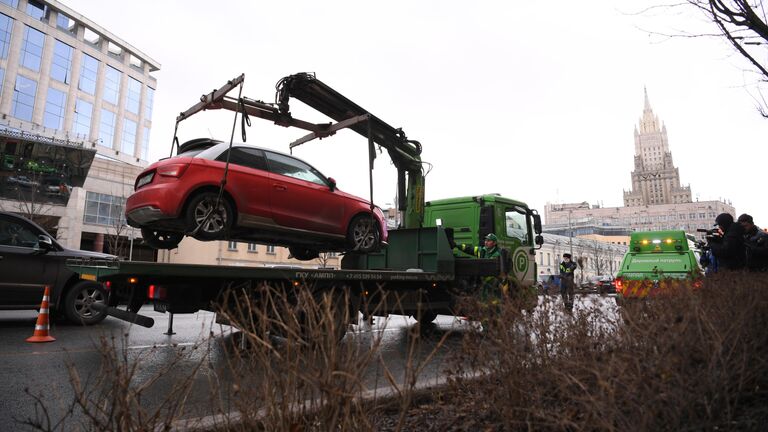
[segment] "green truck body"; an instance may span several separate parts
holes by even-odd
[[[675,230],[663,231],[633,232],[631,235],[629,248],[623,259],[616,278],[617,301],[630,298],[642,298],[655,295],[664,292],[668,285],[695,285],[702,275],[696,256],[690,248],[684,231]]]

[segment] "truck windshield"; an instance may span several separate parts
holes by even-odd
[[[506,225],[506,236],[520,239],[523,244],[527,244],[529,236],[528,233],[528,227],[527,216],[525,212],[522,212],[518,209],[511,208],[513,209],[507,209],[505,213]]]

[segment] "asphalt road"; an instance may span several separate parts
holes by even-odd
[[[231,327],[214,324],[214,314],[206,312],[174,316],[174,336],[165,335],[169,315],[155,312],[146,306],[141,313],[155,319],[155,326],[151,329],[135,326],[110,317],[97,326],[85,327],[57,323],[52,324],[51,335],[58,339],[54,342],[33,344],[25,342],[35,327],[36,311],[0,311],[0,431],[33,430],[20,423],[27,419],[39,418],[40,410],[30,393],[41,398],[52,420],[62,417],[73,399],[72,374],[75,370],[82,382],[94,382],[104,362],[99,345],[105,341],[116,344],[128,361],[139,359],[141,365],[134,379],[142,381],[161,372],[163,376],[143,394],[142,404],[161,403],[172,384],[190,375],[192,370],[202,364],[206,366],[194,377],[193,390],[186,404],[184,417],[199,417],[213,414],[213,407],[229,409],[227,390],[231,388],[230,357],[232,345],[237,343],[238,335]],[[399,380],[404,378],[412,340],[409,335],[418,330],[415,321],[407,317],[392,316],[387,319],[377,317],[373,326],[360,323],[345,337],[344,343],[365,346],[380,338],[378,358],[364,374],[364,387],[369,390],[390,387],[384,371]],[[450,316],[439,316],[434,324],[422,332],[417,352],[417,358],[425,358],[446,334],[444,343],[420,374],[420,383],[439,379],[449,360],[449,354],[473,324]],[[611,310],[613,301],[610,297],[580,296],[576,308],[596,302]],[[184,352],[184,358],[167,371],[163,368],[177,359],[180,352]],[[225,390],[223,395],[211,390],[212,386]],[[218,394],[216,405],[211,402],[212,394]],[[557,301],[555,297],[547,297],[545,301]],[[67,429],[76,428],[71,422]]]

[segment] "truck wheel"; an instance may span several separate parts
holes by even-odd
[[[149,228],[142,228],[141,233],[145,243],[155,249],[172,249],[176,248],[184,236],[182,233],[156,230]]]
[[[96,311],[90,307],[95,303],[99,303],[106,306],[107,298],[107,293],[100,284],[88,281],[80,281],[71,287],[67,293],[62,304],[65,317],[72,323],[86,325],[91,325],[100,322],[106,317],[106,313]]]
[[[186,217],[187,229],[191,232],[195,232],[194,237],[201,240],[213,240],[222,239],[231,226],[234,218],[234,214],[231,206],[227,199],[223,197],[219,200],[218,206],[214,209],[218,197],[218,193],[209,191],[197,194],[190,200],[187,206]]]
[[[379,248],[379,233],[377,224],[372,214],[362,214],[353,218],[349,225],[348,234],[348,240],[349,246],[353,251],[366,252],[371,252]]]
[[[413,317],[422,325],[431,323],[436,319],[437,315],[436,313],[429,311],[423,311],[418,315]]]
[[[298,247],[289,247],[289,252],[292,257],[298,260],[302,261],[306,261],[318,258],[320,253],[314,249]]]

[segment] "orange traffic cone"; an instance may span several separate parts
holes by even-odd
[[[50,287],[46,285],[45,287],[44,294],[42,301],[33,336],[26,339],[27,342],[39,343],[40,342],[51,342],[57,340],[49,335],[49,303]]]

